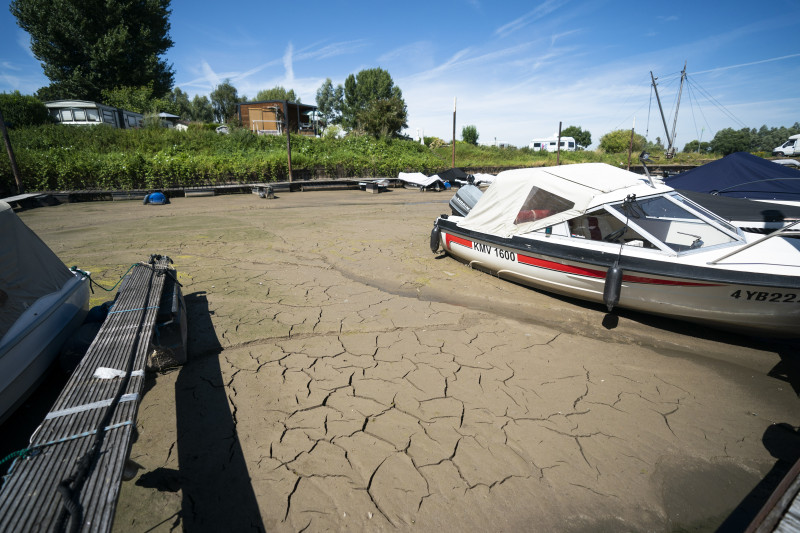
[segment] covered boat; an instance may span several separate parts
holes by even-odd
[[[442,247],[445,252],[470,264],[525,285],[581,299],[651,313],[750,333],[783,336],[797,336],[800,322],[800,241],[790,227],[766,236],[748,234],[668,186],[646,182],[640,176],[602,163],[503,171],[464,217],[441,215],[435,223],[431,241],[433,250]]]
[[[37,235],[20,220],[7,203],[0,201],[0,315],[0,423],[35,389],[57,356],[61,345],[81,324],[88,309],[89,297],[89,278],[83,272],[69,270]]]

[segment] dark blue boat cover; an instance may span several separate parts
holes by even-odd
[[[783,201],[791,200],[800,201],[800,171],[780,165],[745,152],[738,152],[674,176],[665,178],[664,182],[671,188],[719,195],[725,197]]]

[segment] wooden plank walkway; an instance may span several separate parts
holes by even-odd
[[[165,277],[174,275],[169,258],[154,255],[149,262],[136,265],[120,289],[116,300],[94,341],[47,416],[31,438],[30,448],[35,450],[33,454],[15,462],[0,492],[0,531],[26,532],[31,531],[111,531],[125,463],[128,457],[144,380],[147,353],[159,309]],[[93,377],[98,368],[115,369],[127,373],[123,378],[101,379]]]

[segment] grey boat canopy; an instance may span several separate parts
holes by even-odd
[[[22,314],[41,297],[59,291],[65,283],[73,277],[72,273],[47,245],[29,228],[19,218],[8,203],[0,201],[0,346],[3,337]]]

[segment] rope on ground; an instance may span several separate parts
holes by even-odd
[[[70,268],[71,271],[79,273],[89,278],[91,285],[94,285],[107,292],[113,291],[122,281],[132,269],[135,266],[140,263],[133,263],[128,269],[116,283],[110,288],[106,288],[101,285],[91,278],[91,274],[74,266]]]

